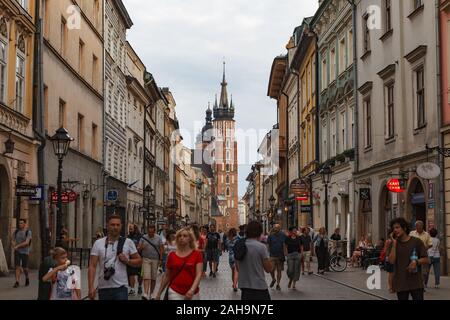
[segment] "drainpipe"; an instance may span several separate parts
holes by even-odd
[[[47,199],[45,163],[45,149],[46,143],[44,123],[45,114],[43,109],[44,107],[44,92],[43,69],[43,56],[42,52],[43,44],[43,22],[41,18],[41,1],[35,1],[35,16],[36,26],[34,50],[34,68],[33,85],[35,94],[33,100],[33,131],[40,144],[37,151],[38,181],[39,185],[43,187],[42,191],[44,200],[40,200],[39,209],[40,232],[41,242],[41,257],[42,261],[48,255],[50,246],[48,212],[46,204]]]
[[[436,61],[437,83],[437,116],[438,130],[439,132],[443,122],[442,113],[442,108],[443,104],[441,92],[442,90],[441,82],[442,78],[441,74],[440,51],[441,47],[440,40],[441,31],[440,24],[440,0],[435,0],[436,10]],[[440,231],[439,238],[443,240],[445,249],[447,247],[447,238],[445,235],[445,214],[446,216],[445,207],[445,171],[444,169],[439,178],[439,203],[438,208],[436,228]],[[443,266],[444,274],[448,274],[447,266],[448,262],[447,254],[447,250],[445,250],[444,258],[442,262]],[[441,149],[445,147],[442,133],[438,132],[438,145]],[[440,168],[445,168],[445,162],[442,154],[438,152],[438,161]]]
[[[301,119],[300,112],[301,108],[300,107],[300,75],[296,70],[292,69],[289,69],[291,73],[296,76],[297,80],[297,120],[298,120],[296,124],[297,129],[298,149],[297,148],[298,156],[298,177],[300,180],[301,176],[301,154],[300,133],[301,135],[300,126]],[[298,217],[301,212],[301,204],[299,204],[295,199],[295,203],[297,208],[297,217],[294,217],[294,220],[297,220],[297,224],[295,225],[299,225]]]
[[[287,201],[289,197],[289,167],[289,97],[282,89],[281,94],[286,97],[287,101],[286,108],[286,148],[286,181],[285,198],[285,202],[288,202]],[[287,223],[286,225],[288,229],[289,227],[289,211],[288,211],[286,219],[287,219]],[[286,203],[282,206],[285,207]],[[285,212],[284,208],[283,207],[283,212]]]
[[[354,118],[355,128],[353,134],[354,158],[354,171],[353,176],[359,172],[359,134],[358,119],[359,112],[358,90],[357,92],[358,84],[358,68],[357,47],[358,43],[357,32],[357,5],[355,0],[347,0],[352,7],[352,19],[353,41],[353,62],[354,84]],[[353,228],[351,228],[347,228],[347,237],[350,244],[352,238],[356,240],[356,225],[358,213],[358,203],[355,198],[355,192],[350,196],[353,196]],[[351,245],[347,245],[347,255],[350,256]],[[356,182],[353,178],[353,190],[356,191]],[[346,222],[350,225],[352,223]],[[350,214],[350,219],[352,217]],[[354,232],[350,232],[351,230]]]

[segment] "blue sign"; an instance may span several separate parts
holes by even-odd
[[[40,201],[44,200],[44,187],[42,186],[36,186],[36,191],[35,196],[31,196],[29,200]]]
[[[107,193],[107,201],[117,201],[118,197],[118,191],[116,190],[109,190]]]

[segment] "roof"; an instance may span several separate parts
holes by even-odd
[[[116,3],[116,5],[123,20],[127,29],[130,29],[133,25],[134,24],[130,17],[128,12],[122,0],[115,0],[112,2]]]
[[[269,81],[268,91],[267,95],[271,98],[276,99],[280,96],[283,82],[285,75],[288,61],[287,59],[287,55],[283,55],[275,58],[272,65]]]

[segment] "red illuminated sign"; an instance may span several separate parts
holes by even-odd
[[[390,192],[397,193],[401,193],[405,192],[404,182],[398,179],[392,179],[387,183],[387,187]]]
[[[77,197],[78,197],[77,193],[73,191],[68,191],[70,192],[63,192],[61,198],[63,204],[67,204],[76,201]],[[52,192],[52,196],[51,194],[52,199],[52,203],[57,203],[58,201],[58,196],[57,192]]]

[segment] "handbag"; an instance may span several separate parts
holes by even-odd
[[[186,262],[190,256],[195,252],[193,251],[190,255],[185,258],[182,266],[179,270],[175,275],[175,276],[171,278],[166,290],[164,296],[163,300],[169,300],[169,293],[170,287],[173,282],[178,276],[182,271],[184,267],[186,264]]]

